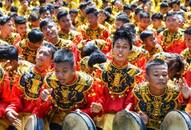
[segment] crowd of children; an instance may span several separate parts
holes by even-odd
[[[143,120],[148,130],[159,130],[161,123],[168,112],[175,110],[185,111],[191,116],[191,0],[2,0],[0,3],[0,130],[23,130],[28,117],[34,115],[43,122],[44,130],[62,130],[62,123],[67,114],[76,110],[87,113],[94,121],[98,130],[112,130],[112,123],[116,113],[122,110],[132,111],[137,113]]]

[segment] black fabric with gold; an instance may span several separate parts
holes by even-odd
[[[37,50],[32,49],[28,46],[28,42],[29,42],[27,38],[27,40],[23,39],[25,40],[21,41],[19,45],[22,49],[22,56],[24,59],[25,60],[26,60],[32,63],[35,63],[36,61],[35,62]]]
[[[137,97],[138,101],[136,109],[139,111],[142,111],[148,115],[149,119],[149,121],[147,125],[148,128],[156,129],[158,130],[160,127],[161,122],[167,113],[178,108],[179,106],[178,102],[179,92],[178,88],[176,87],[172,84],[168,84],[167,88],[165,90],[164,94],[160,96],[155,96],[150,93],[147,82],[145,82],[135,87],[133,91],[135,96]]]
[[[40,93],[40,91],[39,91],[43,83],[43,79],[45,79],[39,74],[34,71],[34,68],[31,68],[31,70],[29,72],[22,75],[20,81],[20,86],[23,90],[24,89],[25,94],[27,98],[32,99],[37,99],[39,97]]]
[[[61,85],[57,78],[56,79],[55,73],[50,73],[45,80],[45,81],[49,88],[53,88],[52,97],[53,97],[52,101],[55,106],[62,110],[70,110],[76,107],[78,107],[79,104],[87,102],[85,100],[85,96],[86,92],[90,89],[93,81],[93,78],[90,76],[84,73],[80,72],[77,73],[78,78],[77,78],[76,82],[70,85]]]
[[[0,67],[0,84],[3,80],[4,76],[4,72],[3,68]]]
[[[138,75],[140,72],[140,70],[136,67],[130,64],[122,68],[118,68],[110,62],[109,62],[104,65],[104,68],[102,72],[102,80],[108,84],[108,87],[110,94],[123,94],[126,90],[131,89],[132,89],[133,85],[135,81],[134,76]]]

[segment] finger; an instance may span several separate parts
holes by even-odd
[[[16,126],[21,127],[22,125],[21,120],[17,118],[14,122],[16,125]]]

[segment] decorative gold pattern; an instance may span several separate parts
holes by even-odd
[[[64,85],[66,86],[61,85],[57,78],[56,77],[54,73],[50,73],[45,80],[45,81],[49,88],[53,88],[52,97],[53,97],[52,101],[55,106],[62,110],[70,110],[78,106],[79,104],[84,102],[85,104],[85,96],[86,92],[90,89],[93,81],[93,78],[85,73],[80,72],[76,74],[78,75],[78,77],[77,81],[74,83],[70,85]]]

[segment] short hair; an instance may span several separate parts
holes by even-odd
[[[32,29],[28,34],[28,38],[31,43],[37,43],[43,41],[43,39],[44,37],[42,32],[38,29]]]
[[[4,45],[0,45],[0,59],[9,60],[18,60],[18,49],[12,45],[6,44],[2,44]]]
[[[124,10],[128,10],[132,11],[131,5],[127,4],[123,6],[123,10],[126,11]]]
[[[154,59],[150,60],[148,63],[147,61],[146,68],[146,75],[148,76],[150,73],[151,67],[158,65],[164,65],[168,67],[167,63],[163,60],[159,59]]]
[[[160,8],[168,8],[169,6],[170,5],[166,2],[162,2],[160,5]]]
[[[147,12],[142,11],[141,13],[140,11],[139,17],[140,15],[140,19],[145,18],[150,18],[150,14]]]
[[[88,4],[86,3],[88,2],[82,2],[81,4],[80,2],[79,9],[81,10],[86,8]]]
[[[54,55],[57,50],[57,49],[53,44],[46,41],[45,40],[41,46],[42,48],[43,46],[48,48],[51,49],[52,58],[53,60]]]
[[[26,24],[26,18],[22,16],[16,16],[14,20],[15,20],[15,24],[17,25],[22,24]]]
[[[17,13],[18,12],[18,8],[15,6],[11,6],[10,12],[11,11],[12,12],[16,12]]]
[[[185,31],[184,29],[184,34],[186,34],[191,35],[191,27],[188,27]]]
[[[46,26],[50,23],[54,23],[54,21],[53,20],[49,18],[46,18],[41,21],[39,27],[40,25],[40,29],[42,32],[42,28]]]
[[[94,52],[97,52],[99,50],[94,41],[89,41],[84,47],[81,52],[81,55],[82,57],[89,56]]]
[[[180,5],[180,0],[172,0],[170,4],[172,5],[175,4]]]
[[[105,7],[104,10],[110,14],[112,14],[112,9],[109,5],[108,7]]]
[[[87,7],[85,11],[86,15],[90,14],[94,14],[96,17],[98,14],[98,12],[96,8],[92,7],[88,7],[88,9]]]
[[[143,31],[140,35],[140,39],[143,41],[147,38],[151,36],[153,36],[153,31],[149,30],[147,30]]]
[[[71,9],[69,12],[69,14],[78,14],[79,10],[78,12],[78,9]]]
[[[62,49],[57,50],[54,55],[53,61],[55,61],[53,62],[57,64],[62,63],[69,63],[71,67],[74,67],[74,56],[71,50],[62,48]]]
[[[28,18],[29,21],[34,22],[40,19],[39,15],[37,14],[39,13],[31,13]]]
[[[39,13],[40,15],[48,11],[49,12],[50,12],[47,6],[42,6],[41,8],[40,6]]]
[[[165,21],[166,20],[167,20],[168,17],[172,17],[177,16],[177,13],[175,12],[168,12],[166,15]]]
[[[126,15],[128,14],[122,13],[118,15],[117,14],[116,20],[118,21],[122,21],[124,23],[129,23],[130,21],[128,16]]]
[[[124,39],[128,41],[130,48],[131,51],[134,41],[134,36],[132,32],[130,32],[124,28],[122,28],[118,29],[114,34],[113,41],[113,46],[114,46],[116,41],[119,39]]]
[[[57,17],[58,22],[62,17],[66,17],[68,15],[68,11],[66,10],[62,10],[58,12]]]
[[[97,52],[93,52],[89,57],[88,64],[88,66],[92,67],[96,64],[100,64],[106,62],[107,58],[105,55],[105,54],[100,51],[95,51]]]
[[[151,18],[152,20],[156,19],[161,20],[163,20],[163,15],[160,13],[154,13]]]
[[[3,16],[1,17],[0,18],[0,25],[4,25],[5,24],[9,21],[10,21],[11,17],[9,16]]]

